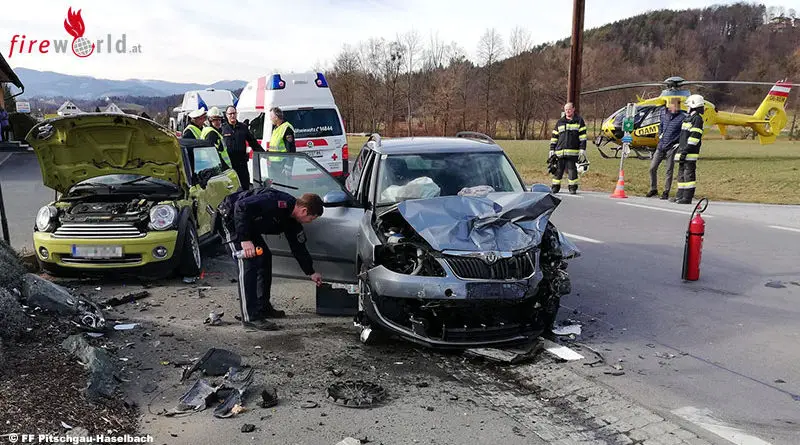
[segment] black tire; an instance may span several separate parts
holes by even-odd
[[[200,274],[202,266],[202,259],[200,249],[199,237],[194,226],[193,220],[189,219],[186,224],[183,231],[184,235],[181,251],[178,252],[179,258],[179,263],[177,269],[178,274],[185,277],[194,277]]]

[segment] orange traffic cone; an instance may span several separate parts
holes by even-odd
[[[622,169],[620,169],[618,181],[614,191],[610,196],[612,198],[628,198],[624,190],[624,173]]]

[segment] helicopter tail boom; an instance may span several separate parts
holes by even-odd
[[[791,90],[791,85],[783,82],[777,82],[771,89],[756,111],[753,116],[755,118],[752,127],[759,135],[759,141],[762,145],[773,143],[778,135],[785,126],[787,122],[787,116],[785,110],[785,104]]]

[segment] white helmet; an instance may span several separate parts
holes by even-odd
[[[686,104],[688,109],[692,110],[691,109],[703,107],[705,102],[703,96],[696,94],[691,94],[686,100]]]
[[[189,113],[188,117],[192,119],[197,118],[206,115],[206,110],[202,108],[193,111]]]
[[[218,107],[214,106],[212,107],[211,107],[207,114],[207,118],[211,119],[216,117],[220,118],[224,117],[222,112]]]
[[[588,171],[590,163],[587,159],[584,159],[576,163],[577,170],[579,175],[581,175]]]

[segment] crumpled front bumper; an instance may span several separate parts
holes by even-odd
[[[529,341],[540,335],[545,328],[536,324],[541,307],[537,307],[535,299],[542,276],[541,270],[537,268],[533,276],[527,279],[503,281],[465,280],[449,275],[445,277],[430,277],[412,276],[393,272],[382,266],[377,266],[367,271],[366,278],[370,286],[370,294],[360,296],[360,308],[371,322],[410,341],[433,348],[457,349],[496,346]],[[421,327],[425,325],[426,320],[414,320],[410,326],[402,324],[380,308],[395,303],[403,304],[440,306],[440,313],[460,311],[469,314],[473,306],[475,312],[492,312],[501,313],[500,307],[528,319],[530,323],[503,322],[487,323],[465,322],[463,326],[455,326],[432,333]]]

